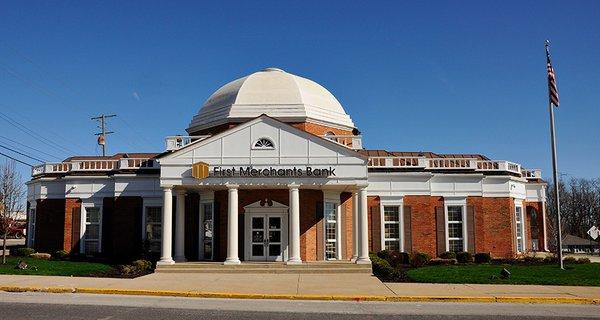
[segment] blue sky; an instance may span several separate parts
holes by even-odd
[[[75,154],[98,154],[91,117],[101,113],[117,113],[118,117],[110,121],[109,153],[121,152],[162,151],[166,135],[181,134],[207,97],[221,85],[265,67],[278,67],[321,83],[337,97],[363,133],[366,148],[400,151],[430,151],[442,153],[483,153],[494,159],[511,160],[530,168],[542,168],[545,178],[550,176],[546,73],[543,40],[550,39],[562,106],[556,111],[560,172],[577,177],[600,177],[600,1],[406,2],[263,1],[256,3],[248,1],[209,3],[174,1],[113,2],[69,1],[1,1],[0,6],[0,111],[37,134],[27,134],[0,118],[0,145],[15,146],[3,136],[41,151],[23,149],[38,158],[53,161]]]

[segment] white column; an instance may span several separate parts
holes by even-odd
[[[290,255],[287,264],[298,264],[302,263],[300,255],[300,221],[299,198],[299,185],[294,185],[290,184],[292,185],[288,185],[289,189],[289,195],[290,233],[289,239],[290,245]]]
[[[185,248],[185,190],[176,190],[176,214],[175,247],[175,255],[174,260],[178,262],[186,262],[184,247]]]
[[[546,215],[546,202],[545,199],[542,203],[542,208],[543,228],[543,234],[544,240],[542,244],[542,250],[548,252],[547,238],[547,234]]]
[[[238,252],[238,185],[227,185],[228,191],[228,216],[227,249],[227,256],[226,260],[223,264],[240,264]]]
[[[172,185],[167,187],[163,187],[163,200],[162,215],[161,250],[161,257],[157,264],[159,265],[170,264],[174,264],[172,257]]]
[[[359,200],[359,204],[358,208],[359,214],[359,227],[360,225],[359,234],[359,247],[358,258],[356,261],[357,264],[370,264],[371,262],[368,253],[369,253],[368,246],[368,226],[367,203],[367,193],[366,186],[359,188],[358,196]]]
[[[352,237],[352,241],[353,252],[351,260],[356,261],[358,257],[359,245],[359,228],[358,205],[358,193],[355,191],[353,191],[352,205],[353,209]]]

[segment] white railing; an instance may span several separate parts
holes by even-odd
[[[57,163],[48,163],[32,167],[32,176],[51,173],[85,172],[91,171],[98,172],[128,169],[156,169],[160,168],[158,161],[156,159],[140,158],[124,158],[117,160],[75,160],[67,162]]]
[[[368,167],[375,168],[425,168],[426,164],[426,159],[418,157],[369,157],[368,163]]]
[[[205,135],[201,136],[170,136],[166,137],[166,150],[169,151],[177,150],[195,141],[200,140],[206,139],[209,135]]]
[[[459,169],[476,169],[476,159],[460,158],[434,158],[430,159],[427,159],[427,164],[426,169],[448,169],[452,170]]]
[[[528,179],[542,179],[542,174],[540,169],[524,169],[524,168],[521,170],[522,176]]]
[[[368,168],[383,168],[394,169],[419,168],[427,170],[467,170],[489,172],[507,172],[517,174],[527,178],[541,178],[541,170],[526,170],[522,169],[520,164],[508,161],[490,160],[480,160],[473,158],[436,158],[414,157],[378,156],[369,157],[368,164]]]
[[[521,174],[521,166],[516,163],[508,161],[488,160],[478,160],[477,163],[477,169],[480,171],[505,171],[518,174]]]
[[[324,135],[323,137],[336,143],[355,150],[362,149],[362,136],[358,135]]]

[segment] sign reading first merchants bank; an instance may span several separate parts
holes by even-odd
[[[231,166],[210,166],[202,161],[193,165],[192,175],[196,178],[201,179],[209,177],[237,177],[260,178],[277,178],[294,177],[323,178],[336,176],[334,167],[319,167],[305,166],[299,167],[295,166],[291,167],[277,167]]]

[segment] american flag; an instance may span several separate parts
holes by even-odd
[[[545,47],[546,51],[547,63],[547,73],[548,79],[549,97],[550,101],[554,106],[558,107],[559,105],[559,98],[557,86],[555,73],[551,63],[550,54],[548,49],[549,45],[547,42]]]

